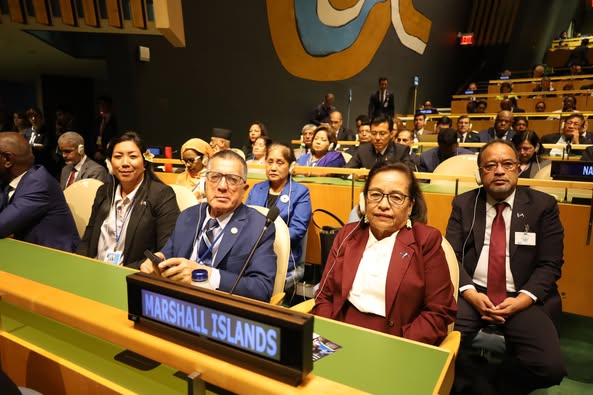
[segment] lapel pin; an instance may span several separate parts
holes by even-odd
[[[400,254],[402,258],[406,258],[408,257],[408,253],[406,252],[400,252]]]
[[[524,215],[523,213],[517,213],[517,218],[521,218],[525,216]]]
[[[238,229],[235,227],[234,227],[230,229],[231,233],[232,234],[236,234],[238,233]]]
[[[288,203],[289,199],[289,196],[285,194],[280,197],[280,201],[283,203]]]

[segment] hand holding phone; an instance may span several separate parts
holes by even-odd
[[[163,262],[165,260],[153,253],[147,249],[143,252],[147,259],[148,259],[152,262],[153,266],[153,270],[160,275],[161,271],[159,267],[159,263]]]

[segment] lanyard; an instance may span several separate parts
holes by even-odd
[[[130,214],[133,208],[133,202],[132,202],[124,214],[124,215],[121,228],[118,235],[117,216],[118,218],[117,211],[117,204],[114,211],[115,221],[115,246],[114,250],[116,250],[118,245],[125,226],[129,219]],[[122,203],[123,205],[123,200]]]

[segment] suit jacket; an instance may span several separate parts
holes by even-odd
[[[237,278],[265,223],[265,217],[256,210],[241,204],[234,212],[232,218],[226,226],[212,265],[219,269],[221,278],[219,289],[223,291],[229,292]],[[275,228],[273,222],[266,231],[235,290],[235,294],[267,302],[271,299],[276,274],[277,258],[273,248],[275,236]],[[166,258],[179,257],[190,258],[195,240],[206,216],[207,203],[202,203],[185,210],[180,214],[171,237],[161,251]]]
[[[461,143],[476,143],[480,142],[480,139],[479,134],[472,131],[469,131],[466,136],[464,141],[461,141],[461,137],[459,133],[458,131],[458,142]]]
[[[486,143],[490,141],[495,139],[496,134],[494,128],[493,129],[492,127],[485,130],[483,130],[478,133],[479,137],[479,142],[483,142]],[[513,130],[511,129],[507,132],[505,140],[512,142],[512,138],[517,133]]]
[[[173,230],[179,211],[174,191],[168,186],[153,179],[146,173],[144,179],[134,198],[133,208],[129,216],[125,239],[123,265],[138,269],[145,259],[144,252],[147,249],[154,252],[163,247],[171,234]],[[98,190],[93,204],[91,216],[80,244],[76,251],[77,254],[93,258],[98,255],[98,244],[101,233],[101,228],[110,210],[115,189],[114,184],[110,183],[101,186]]]
[[[96,152],[99,151],[106,157],[107,145],[112,139],[118,135],[118,131],[117,118],[115,114],[111,114],[104,127],[101,142],[101,149],[99,150],[97,143],[97,139],[100,133],[101,124],[103,119],[101,116],[96,119],[84,137],[85,143],[85,151],[89,157],[93,158]]]
[[[311,116],[311,120],[310,122],[318,126],[322,123],[329,123],[330,117],[330,113],[335,110],[334,106],[327,107],[322,103],[321,103],[315,107],[312,112]]]
[[[355,134],[351,129],[347,129],[343,127],[338,130],[338,131],[336,135],[338,141],[353,141],[357,138]]]
[[[420,156],[420,163],[418,167],[418,171],[423,172],[433,172],[438,165],[443,161],[439,154],[439,149],[436,147],[424,152]],[[470,155],[474,155],[474,152],[464,148],[457,148],[457,155],[464,155],[468,154]]]
[[[4,238],[11,235],[16,239],[69,252],[73,252],[80,241],[74,220],[58,183],[43,166],[35,165],[28,170],[21,179],[8,204],[4,209],[3,196],[0,196],[0,237]]]
[[[385,304],[386,318],[365,313],[360,319],[346,322],[425,343],[437,344],[447,335],[447,326],[455,319],[456,307],[448,266],[441,244],[442,238],[438,230],[416,222],[411,229],[403,228],[398,233],[391,257],[385,287]],[[346,308],[354,308],[347,300],[369,237],[369,227],[358,223],[349,223],[339,232],[334,241],[316,298],[316,305],[312,313],[329,318],[344,321]]]
[[[107,182],[107,172],[105,168],[96,162],[91,159],[87,155],[87,157],[81,168],[77,173],[76,180],[80,180],[88,178],[92,178],[96,179],[105,183]],[[64,190],[67,186],[67,183],[69,179],[73,166],[71,165],[65,165],[62,169],[60,179],[60,185]]]
[[[385,103],[381,101],[380,91],[378,90],[370,96],[369,100],[368,111],[368,116],[370,120],[382,114],[384,114],[391,118],[395,115],[395,104],[394,95],[389,89],[386,93],[386,98]]]
[[[563,244],[564,232],[559,217],[559,210],[555,199],[548,194],[525,187],[517,186],[512,213],[509,244],[510,266],[516,290],[526,290],[536,296],[539,303],[549,304],[552,315],[560,313],[560,302],[556,282],[560,278],[563,261]],[[446,237],[455,251],[460,265],[460,287],[473,284],[472,279],[484,242],[486,223],[486,194],[482,187],[462,194],[454,198],[452,212],[447,226]],[[524,232],[528,226],[529,231],[535,233],[536,246],[517,245],[515,241],[516,232]]]
[[[585,161],[589,161],[593,162],[593,147],[587,147],[583,152],[583,154],[581,160]]]
[[[288,271],[291,271],[300,260],[303,254],[302,247],[304,238],[308,228],[312,214],[312,207],[310,197],[309,189],[305,186],[295,181],[291,177],[284,187],[278,199],[275,204],[280,210],[280,216],[288,226],[291,240],[291,255],[289,258],[289,264]],[[255,185],[250,192],[245,203],[247,205],[255,205],[267,207],[267,200],[270,187],[269,181],[265,181]]]
[[[556,144],[562,135],[561,133],[550,133],[552,134],[547,134],[542,136],[541,139],[541,143],[544,144]],[[575,155],[580,155],[586,151],[582,150],[572,150],[571,149],[570,154]],[[588,140],[589,136],[586,135],[583,141],[579,140],[580,145],[581,144],[589,144],[591,140]],[[546,156],[550,154],[551,149],[547,149],[545,150]]]
[[[366,168],[371,169],[378,161],[392,162],[396,162],[400,161],[408,165],[413,171],[415,166],[410,159],[409,150],[409,146],[407,146],[390,142],[384,154],[382,155],[378,153],[372,143],[364,143],[359,146],[349,161],[345,166],[347,168]]]

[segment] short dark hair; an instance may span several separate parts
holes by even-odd
[[[437,121],[437,125],[452,125],[452,120],[447,116],[443,116]]]
[[[411,220],[420,222],[426,224],[427,220],[427,206],[418,182],[413,172],[410,167],[402,162],[379,162],[368,172],[367,180],[364,186],[363,193],[366,199],[372,179],[379,173],[387,171],[397,171],[405,174],[409,181],[408,188],[409,199],[414,201],[414,206],[410,215]]]
[[[437,140],[439,147],[450,147],[458,143],[457,138],[457,132],[455,129],[449,128],[445,128],[447,129],[443,129],[438,133]]]
[[[525,121],[525,122],[528,127],[528,121],[527,117],[523,116],[515,116],[513,122],[513,126],[515,126],[518,121]]]
[[[355,120],[356,122],[360,121],[362,123],[360,124],[364,124],[368,125],[370,123],[369,118],[367,115],[363,114],[359,115],[358,115]]]
[[[381,83],[382,81],[386,81],[389,79],[386,77],[379,77],[378,82],[379,83]]]
[[[379,116],[373,117],[370,123],[372,125],[378,125],[382,123],[386,122],[388,123],[389,131],[393,131],[393,118],[389,117],[384,114],[380,114]]]

